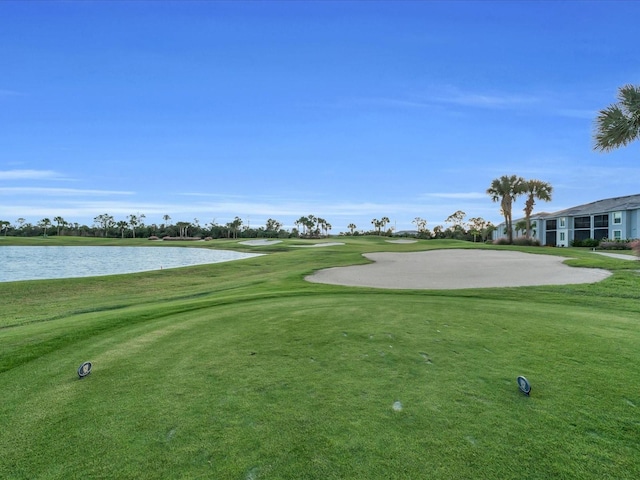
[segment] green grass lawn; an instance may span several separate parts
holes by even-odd
[[[436,248],[490,248],[461,242],[423,241],[413,244],[391,244],[375,237],[346,238],[346,245],[317,248],[291,248],[305,241],[289,240],[265,247],[248,247],[231,240],[207,242],[197,246],[269,253],[264,256],[227,263],[118,276],[0,284],[0,392],[0,478],[237,479],[551,479],[638,479],[640,475],[640,263],[599,256],[581,249],[519,248],[523,251],[567,256],[576,268],[607,268],[615,273],[599,284],[449,291],[387,290],[306,283],[302,277],[320,268],[366,262],[361,253],[377,251],[412,251]],[[49,238],[32,244],[108,244],[149,245],[148,240],[101,241]],[[525,375],[533,385],[530,398],[518,391],[516,376]],[[80,381],[75,371],[84,360],[93,362],[92,374]]]

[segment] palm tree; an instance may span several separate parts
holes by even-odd
[[[8,228],[11,224],[9,221],[0,220],[0,230],[4,230],[4,234],[6,237]]]
[[[371,222],[377,230],[378,234],[379,235],[380,235],[380,231],[381,225],[382,225],[380,220],[374,218]]]
[[[640,86],[629,85],[619,88],[618,97],[618,102],[600,111],[595,123],[595,127],[594,138],[595,142],[594,149],[600,151],[609,151],[627,145],[635,140],[640,140]]]
[[[57,236],[61,235],[60,234],[61,225],[63,227],[65,226],[67,222],[65,221],[63,217],[59,216],[55,216],[53,220],[57,223]]]
[[[380,227],[384,229],[386,225],[390,222],[390,219],[388,217],[384,216],[380,221]],[[380,235],[380,230],[379,233]]]
[[[176,226],[178,227],[179,231],[179,236],[180,238],[184,238],[188,237],[188,230],[191,225],[189,222],[177,222]]]
[[[500,201],[501,207],[501,212],[504,216],[508,241],[509,243],[513,243],[512,214],[512,206],[514,201],[522,192],[522,184],[526,181],[521,177],[514,175],[509,176],[503,175],[498,179],[494,179],[486,192],[491,197],[494,202]]]
[[[351,224],[347,225],[347,229],[348,227],[350,230],[351,235],[353,236],[354,232],[357,227],[354,223],[349,223]]]
[[[47,237],[47,231],[49,227],[51,224],[51,220],[48,218],[43,218],[38,224],[39,226],[43,228],[43,236]]]
[[[305,216],[301,216],[298,220],[293,223],[300,226],[302,226],[303,231],[302,232],[303,237],[306,234],[307,227],[309,223],[309,218]]]
[[[133,239],[134,237],[135,239],[135,227],[139,224],[139,220],[137,216],[132,214],[132,215],[127,216],[129,226],[130,225],[131,226]]]
[[[133,214],[127,216],[128,222],[131,227],[132,231],[133,238],[137,238],[135,236],[135,230],[136,226],[138,226],[142,227],[143,225],[142,220],[147,217],[143,214],[133,215]]]
[[[528,240],[531,236],[531,215],[536,199],[538,199],[546,202],[551,201],[553,188],[549,183],[539,180],[533,179],[525,181],[522,185],[522,191],[527,197],[524,208],[526,224],[526,237]]]
[[[521,219],[515,223],[514,228],[514,229],[517,235],[519,232],[526,233],[527,229],[527,222],[525,219]]]
[[[124,238],[124,233],[128,226],[129,225],[127,221],[121,220],[119,221],[118,221],[116,225],[119,230],[120,230],[121,234],[121,238]]]

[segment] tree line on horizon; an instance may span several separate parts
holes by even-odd
[[[230,222],[219,224],[214,220],[204,225],[196,218],[192,222],[180,221],[172,224],[170,215],[164,215],[162,224],[144,224],[145,215],[140,213],[128,215],[125,220],[117,220],[111,215],[106,213],[95,216],[91,226],[66,221],[63,217],[45,218],[39,221],[35,225],[20,218],[13,224],[8,221],[0,220],[0,230],[4,236],[8,235],[25,237],[40,236],[74,236],[120,238],[164,238],[177,239],[210,238],[320,238],[329,236],[332,226],[326,219],[315,215],[302,216],[294,222],[295,227],[290,230],[284,229],[280,221],[270,218],[266,222],[264,226],[252,227],[237,216]],[[417,216],[412,222],[416,227],[416,231],[400,232],[399,235],[412,236],[424,239],[456,239],[476,241],[486,241],[494,228],[492,223],[479,217],[471,218],[465,223],[466,213],[458,210],[447,218],[445,222],[451,224],[448,228],[438,224],[431,230],[427,228],[427,220]],[[349,231],[338,234],[347,236],[371,235],[389,236],[398,234],[393,227],[388,227],[390,220],[385,216],[371,221],[373,229],[368,230],[360,229],[352,222],[347,227]]]

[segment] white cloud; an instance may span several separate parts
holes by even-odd
[[[21,180],[28,179],[32,180],[51,179],[60,179],[65,177],[57,172],[50,170],[17,169],[15,170],[10,170],[0,171],[0,180]]]
[[[119,195],[133,195],[134,192],[121,191],[99,190],[81,189],[59,188],[31,187],[0,187],[0,195],[27,195],[50,196],[83,196],[87,195],[94,196]]]

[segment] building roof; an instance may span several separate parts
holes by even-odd
[[[549,214],[544,214],[544,217],[577,216],[608,213],[614,211],[623,211],[636,209],[640,209],[640,194],[631,195],[600,200],[586,204],[573,207],[557,212]]]

